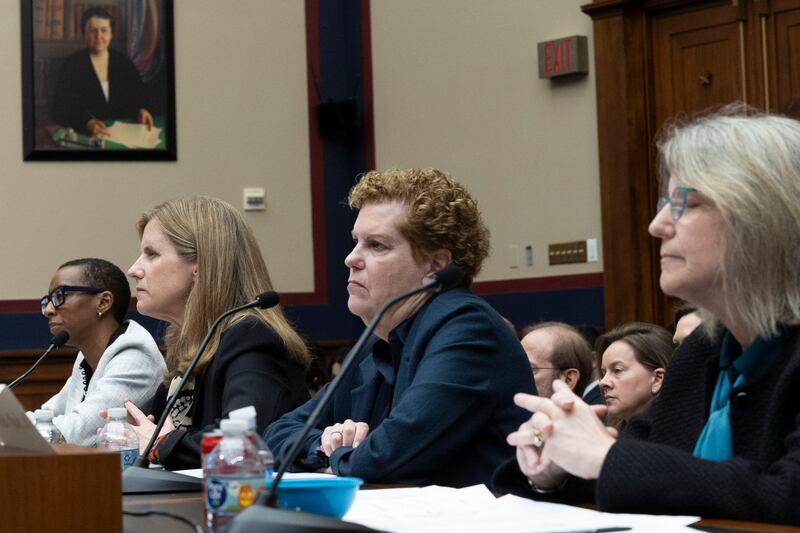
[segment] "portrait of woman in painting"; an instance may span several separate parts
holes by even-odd
[[[35,104],[36,148],[78,149],[99,148],[98,153],[128,149],[166,149],[174,126],[174,92],[172,88],[171,20],[171,0],[109,0],[89,4],[59,0],[34,0],[30,23],[34,39],[32,87],[24,89],[33,93]]]

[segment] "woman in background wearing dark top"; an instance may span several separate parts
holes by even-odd
[[[621,428],[634,416],[640,414],[646,410],[660,391],[668,362],[673,352],[671,336],[666,329],[653,324],[632,322],[615,328],[597,339],[595,349],[599,359],[598,364],[601,377],[600,384],[607,410],[606,424]]]
[[[172,381],[167,397],[172,394],[211,323],[223,312],[251,301],[256,295],[273,288],[267,269],[252,231],[238,211],[221,200],[200,196],[169,201],[144,213],[137,224],[141,239],[141,254],[127,274],[136,280],[137,308],[140,313],[167,321],[169,325],[165,338],[167,370],[166,379]],[[215,424],[232,410],[249,405],[256,408],[258,430],[262,432],[271,421],[309,398],[304,373],[309,361],[308,348],[288,322],[279,307],[243,311],[225,320],[213,336],[157,440],[149,459],[170,470],[200,467],[200,443],[203,431]],[[135,406],[128,401],[127,407],[143,448],[151,438],[155,425]]]
[[[594,490],[582,494],[595,499],[601,511],[686,515],[800,525],[800,330],[800,121],[733,106],[683,125],[672,125],[658,144],[666,193],[650,226],[650,233],[661,240],[661,289],[698,307],[704,316],[703,331],[690,335],[676,351],[668,367],[660,394],[644,414],[631,420],[618,439],[608,432],[594,412],[562,384],[550,399],[518,394],[514,401],[535,414],[508,438],[521,451],[518,462],[504,465],[495,477],[495,488],[540,498],[576,501],[581,484]],[[582,480],[596,480],[595,488]]]
[[[113,37],[113,18],[108,12],[100,8],[93,8],[85,11],[81,19],[81,27],[87,47],[66,58],[59,74],[53,98],[52,118],[57,124],[96,136],[108,136],[105,120],[129,119],[145,125],[149,130],[153,125],[153,118],[147,107],[146,89],[134,64],[125,54],[109,47]]]

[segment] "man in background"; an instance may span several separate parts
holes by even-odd
[[[592,362],[591,349],[588,343],[575,328],[567,324],[558,322],[545,322],[523,329],[522,346],[529,360],[539,396],[549,397],[553,394],[552,383],[557,379],[563,380],[577,395],[581,396],[592,376]]]

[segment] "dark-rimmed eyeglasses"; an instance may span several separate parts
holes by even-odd
[[[77,293],[96,294],[101,292],[105,289],[102,289],[93,287],[64,285],[55,288],[51,292],[40,299],[40,306],[41,312],[44,316],[48,303],[52,303],[54,308],[58,308],[65,303],[67,293]]]
[[[668,203],[670,206],[670,210],[672,218],[675,221],[679,220],[684,212],[686,207],[688,193],[694,192],[698,192],[695,188],[682,186],[675,188],[670,196],[661,196],[658,201],[656,211],[658,214]]]

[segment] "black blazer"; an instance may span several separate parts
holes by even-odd
[[[53,96],[52,118],[55,123],[85,132],[87,122],[93,117],[103,121],[121,119],[136,120],[139,109],[150,107],[146,89],[134,64],[125,54],[109,48],[109,100],[106,101],[99,81],[90,60],[89,51],[85,49],[77,52],[66,58],[60,71]]]
[[[595,499],[600,510],[608,512],[675,514],[800,525],[800,507],[797,503],[800,490],[800,326],[787,328],[783,335],[783,346],[773,365],[759,378],[731,392],[731,417],[734,458],[726,461],[703,460],[692,456],[693,449],[708,417],[709,406],[718,374],[720,343],[709,341],[700,329],[691,334],[678,349],[666,372],[663,387],[651,406],[642,416],[633,418],[606,457],[596,485]],[[496,472],[493,482],[497,490],[542,499],[531,491],[513,460],[506,463]],[[563,501],[577,501],[594,484],[571,478],[562,494],[546,497]]]
[[[305,402],[309,397],[303,367],[290,357],[280,337],[268,326],[256,318],[249,317],[234,325],[222,334],[219,347],[212,360],[197,383],[191,408],[192,428],[185,431],[173,431],[160,442],[157,451],[161,465],[170,470],[200,468],[200,445],[203,433],[216,427],[220,419],[226,417],[230,411],[252,404],[257,411],[257,432],[262,433],[268,424],[290,410]]]

